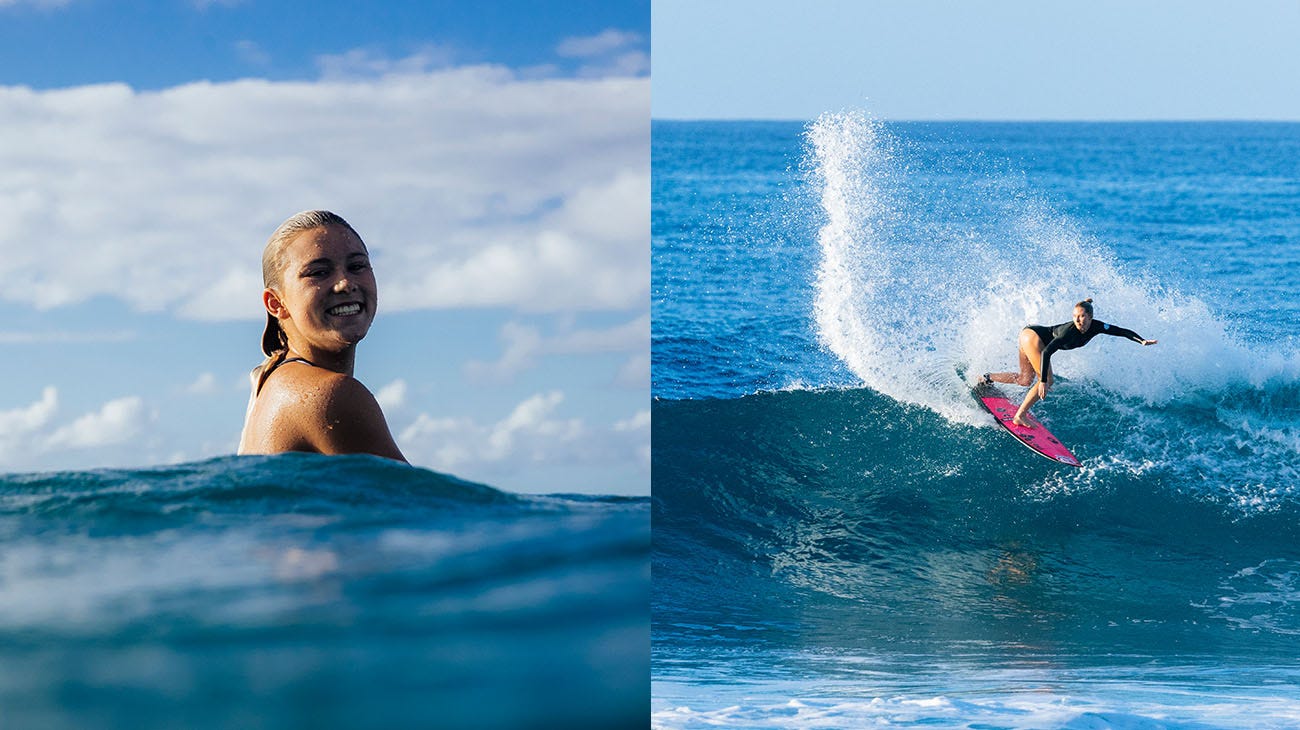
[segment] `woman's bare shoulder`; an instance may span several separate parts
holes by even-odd
[[[281,450],[309,450],[327,454],[368,453],[405,461],[394,441],[375,397],[354,377],[301,363],[290,363],[280,367],[267,381],[258,397],[259,408],[279,443],[294,445]]]
[[[277,400],[282,400],[308,410],[320,412],[335,399],[352,395],[355,387],[365,388],[356,379],[348,375],[300,362],[291,362],[280,366],[264,385],[263,393]]]

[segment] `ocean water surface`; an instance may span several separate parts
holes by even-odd
[[[373,457],[289,454],[270,457],[229,457],[162,468],[0,475],[0,728],[455,728],[644,727],[648,681],[649,504],[647,498],[518,495]]]
[[[884,123],[847,111],[804,123],[656,122],[653,126],[653,459],[652,726],[661,728],[861,726],[1139,728],[1300,727],[1300,296],[1300,125],[1253,123]],[[1034,412],[1084,463],[1079,470],[1035,456],[998,429],[969,395],[973,373],[1015,369],[1019,328],[1068,321],[1074,301],[1093,297],[1097,316],[1161,342],[1152,348],[1109,337],[1054,357],[1058,385]]]

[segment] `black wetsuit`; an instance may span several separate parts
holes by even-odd
[[[1088,329],[1083,332],[1079,331],[1071,321],[1050,327],[1039,325],[1031,325],[1024,328],[1035,331],[1044,344],[1041,359],[1041,372],[1045,377],[1050,371],[1050,356],[1058,350],[1069,350],[1084,346],[1096,336],[1100,334],[1123,337],[1142,344],[1144,339],[1131,330],[1102,322],[1094,319]]]

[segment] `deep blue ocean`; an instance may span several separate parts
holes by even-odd
[[[653,123],[652,293],[653,421],[652,727],[1300,728],[1300,135],[1300,123],[888,123],[847,111],[810,122],[657,122]],[[1017,331],[1026,324],[1062,324],[1085,296],[1095,299],[1096,317],[1160,341],[1150,348],[1109,336],[1053,357],[1057,385],[1034,413],[1082,459],[1083,469],[1057,465],[1028,451],[995,426],[969,394],[973,373],[1016,369]]]
[[[518,495],[373,457],[288,454],[274,457],[230,457],[166,467],[0,476],[0,728],[385,728],[644,728],[647,714],[650,506],[647,498]]]

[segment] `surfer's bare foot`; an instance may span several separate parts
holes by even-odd
[[[1021,427],[1033,429],[1033,425],[1018,415],[1012,418],[1012,422],[1016,425]]]

